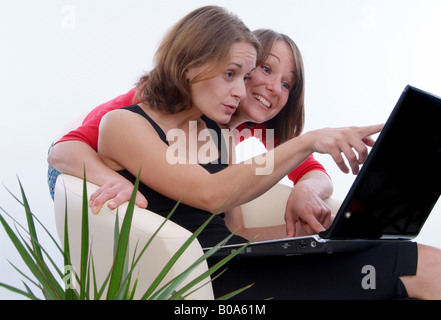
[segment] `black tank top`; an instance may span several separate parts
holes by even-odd
[[[180,203],[170,220],[182,226],[191,232],[195,231],[211,216],[210,212],[199,209]],[[231,233],[226,226],[224,220],[224,214],[223,213],[216,216],[198,237],[198,240],[203,248],[213,246],[226,238]],[[162,216],[166,217],[178,202],[159,193],[142,183],[139,183],[139,191],[148,199],[148,209]],[[211,163],[199,164],[211,174],[221,171],[227,167],[225,159],[227,155],[222,151],[226,151],[224,139],[220,128],[215,122],[204,116],[202,116],[203,121],[205,122],[208,128],[214,130],[217,134],[218,141],[217,146],[223,146],[219,149],[221,156],[216,160]],[[122,108],[138,114],[144,117],[153,127],[157,132],[162,141],[168,145],[165,132],[137,105]],[[136,177],[127,170],[121,170],[117,172],[133,183],[136,181]],[[228,243],[242,243],[247,241],[235,235]]]

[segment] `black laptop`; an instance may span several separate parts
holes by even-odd
[[[407,85],[401,96],[343,202],[329,229],[317,235],[256,242],[252,243],[242,252],[240,256],[273,255],[292,255],[316,253],[335,253],[361,250],[384,242],[409,241],[417,236],[439,198],[441,191],[441,98]],[[242,245],[229,245],[221,248],[215,255],[224,256],[236,251]]]

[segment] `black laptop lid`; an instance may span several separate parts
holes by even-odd
[[[407,86],[385,125],[360,172],[356,178],[333,223],[328,230],[320,233],[321,238],[334,239],[348,239],[413,238],[417,236],[440,195],[441,189],[441,99],[411,86]]]

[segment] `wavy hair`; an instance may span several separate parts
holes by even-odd
[[[262,65],[269,55],[274,44],[278,40],[284,40],[290,47],[294,56],[295,66],[294,87],[290,90],[288,101],[281,111],[273,118],[263,123],[269,129],[274,129],[274,134],[277,140],[277,146],[293,137],[300,135],[303,131],[305,119],[305,113],[304,100],[305,92],[304,66],[302,57],[299,49],[293,40],[286,35],[270,29],[260,29],[253,32],[261,44],[262,48],[258,53],[257,60],[257,65]],[[253,124],[249,123],[247,127],[253,127]]]
[[[160,44],[156,53],[152,71],[142,76],[138,82],[137,89],[140,102],[146,102],[153,108],[159,108],[164,111],[171,114],[177,113],[187,109],[191,106],[191,84],[200,81],[212,78],[221,72],[229,63],[231,47],[236,43],[244,41],[253,45],[259,54],[260,44],[254,35],[239,18],[222,7],[214,6],[206,6],[195,10],[187,15],[171,28]],[[208,63],[211,67],[189,83],[186,76],[186,72],[189,68],[202,66]]]

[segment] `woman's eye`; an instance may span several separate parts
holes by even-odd
[[[225,74],[227,78],[231,78],[234,77],[234,72],[232,71],[227,71],[229,72],[225,72],[227,73]]]
[[[291,87],[288,83],[284,82],[282,82],[282,86],[289,90]]]
[[[263,65],[262,67],[261,65],[262,70],[267,73],[270,73],[271,71],[272,70],[268,67]]]

